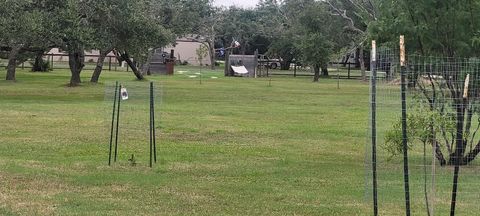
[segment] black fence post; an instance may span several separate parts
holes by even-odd
[[[154,107],[155,109],[154,100],[154,86],[153,82],[150,82],[150,157],[149,166],[152,167],[152,153],[153,155],[153,160],[156,164],[157,159],[156,156],[156,140],[155,135],[156,137],[155,130],[155,112]]]
[[[376,157],[376,132],[377,134],[376,127],[376,80],[377,76],[376,65],[376,45],[375,41],[372,41],[371,65],[372,73],[370,78],[371,80],[371,133],[372,155],[372,174],[373,198],[374,216],[378,216],[378,208],[377,187],[377,173],[376,168],[377,170]],[[349,66],[350,69],[350,63]]]
[[[410,216],[410,204],[409,183],[409,179],[408,156],[408,147],[407,124],[407,118],[406,95],[406,76],[405,53],[404,38],[403,34],[400,38],[400,55],[401,77],[401,89],[402,111],[402,136],[403,150],[404,172],[404,186],[405,194],[406,216]]]
[[[351,65],[352,64],[348,63],[348,79],[352,78],[351,77],[350,75],[351,69]]]
[[[337,75],[337,89],[340,89],[340,76],[338,72]]]
[[[456,149],[454,155],[454,172],[453,181],[452,196],[450,214],[451,216],[455,216],[455,211],[457,198],[458,182],[460,168],[462,156],[463,151],[459,151],[459,147],[461,149],[464,142],[463,132],[457,132],[456,138]],[[457,123],[456,125],[457,131],[459,131],[458,128],[463,129],[463,123],[457,120],[465,118],[464,113],[465,113],[465,109],[468,103],[469,81],[470,74],[467,74],[465,81],[463,92],[463,98],[459,99],[456,105],[456,109]],[[459,68],[457,66],[456,71],[459,71]]]
[[[269,71],[270,67],[268,59],[267,61],[267,65],[266,69],[267,77],[269,77]]]
[[[296,77],[297,73],[297,64],[295,61],[294,68],[294,77]]]
[[[153,155],[153,127],[152,110],[152,97],[153,91],[152,93],[153,88],[153,84],[154,83],[150,82],[150,89],[149,94],[150,92],[149,103],[150,113],[149,118],[150,116],[149,123],[149,144],[149,167],[152,167]]]
[[[152,126],[153,132],[152,136],[153,140],[153,148],[154,160],[155,164],[157,162],[156,137],[155,119],[155,94],[153,82],[151,82],[151,91],[152,115]]]
[[[114,94],[114,98],[112,114],[111,127],[110,141],[109,146],[109,157],[108,164],[110,167],[111,163],[111,157],[112,151],[113,137],[114,129],[115,115],[115,111],[117,99],[118,83],[118,81],[116,81]]]
[[[117,111],[116,131],[115,140],[114,160],[115,163],[117,160],[118,141],[119,129],[119,125],[120,111],[121,99],[122,101],[121,93],[122,85],[119,85],[119,87],[117,91],[118,95],[117,98],[118,102]]]
[[[109,60],[109,71],[111,71],[112,67],[112,58],[110,55]]]
[[[54,67],[54,64],[53,59],[54,61],[53,55],[48,55],[47,53],[47,58],[50,62],[50,67],[53,71]]]

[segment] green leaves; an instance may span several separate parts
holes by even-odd
[[[343,30],[338,26],[341,26],[338,19],[327,12],[327,7],[325,4],[318,2],[314,2],[305,7],[304,11],[298,17],[298,23],[296,26],[296,31],[302,33],[298,35],[296,42],[297,47],[301,52],[301,61],[308,64],[320,66],[321,65],[326,65],[329,61],[333,53],[335,48],[339,48],[340,43],[339,38]]]
[[[329,60],[330,55],[332,54],[333,50],[332,50],[334,46],[332,41],[330,40],[324,35],[320,33],[309,33],[304,35],[303,35],[298,46],[301,52],[301,56],[302,62],[312,65],[320,65],[327,64]]]
[[[415,101],[412,106],[409,107],[409,111],[407,115],[407,126],[408,142],[409,148],[412,148],[415,142],[419,142],[432,144],[432,139],[435,137],[441,137],[442,131],[447,134],[455,134],[455,125],[454,116],[448,113],[442,113],[437,110],[430,110],[423,101]],[[399,119],[394,123],[390,129],[386,131],[385,138],[385,142],[383,147],[390,155],[390,157],[396,156],[403,153],[403,143],[401,118],[397,118]]]
[[[211,4],[211,0],[152,0],[151,3],[152,16],[154,16],[160,24],[171,31],[178,36],[183,36],[187,34],[198,34],[199,28],[202,24],[203,19],[211,16],[216,11]]]
[[[380,19],[369,26],[369,30],[371,37],[376,39],[381,42],[397,41],[400,34],[406,35],[406,40],[407,50],[425,55],[436,55],[466,57],[478,55],[479,51],[475,46],[480,28],[479,22],[480,18],[480,4],[476,1],[465,0],[455,1],[429,0],[416,1],[410,0],[403,0],[399,1],[384,1],[380,6]]]
[[[48,18],[48,14],[44,14],[40,9],[35,7],[34,1],[24,0],[13,1],[9,0],[0,0],[0,30],[0,46],[4,46],[8,47],[17,46],[24,47],[40,45],[45,42],[45,29]]]
[[[93,48],[92,44],[93,38],[93,34],[94,30],[91,25],[91,18],[95,12],[95,8],[90,5],[78,0],[67,0],[64,8],[60,9],[57,22],[54,30],[60,34],[62,43],[57,44],[67,51],[75,51],[80,50],[89,49]]]

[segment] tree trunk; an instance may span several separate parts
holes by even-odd
[[[99,78],[103,68],[104,61],[107,55],[111,50],[100,50],[100,56],[98,57],[96,67],[92,75],[90,82],[94,83],[98,83]]]
[[[323,64],[321,68],[322,74],[322,76],[329,76],[328,69],[328,65],[327,64]]]
[[[366,75],[366,71],[364,57],[364,50],[362,46],[360,46],[359,57],[360,66],[361,72],[361,76],[363,81],[366,81],[367,80]]]
[[[230,49],[227,49],[225,53],[225,61],[224,76],[230,76],[230,53],[231,53]]]
[[[73,51],[69,51],[69,65],[71,73],[70,87],[71,86],[78,86],[81,82],[80,74],[82,70],[85,65],[84,64],[85,57],[83,49],[78,49]]]
[[[320,73],[320,66],[318,65],[314,65],[314,77],[313,82],[317,82],[319,81]]]
[[[8,56],[8,64],[7,69],[6,80],[15,81],[16,79],[16,69],[17,63],[16,65],[17,60],[17,56],[20,50],[20,48],[18,47],[12,47],[12,48]]]
[[[135,64],[130,58],[127,52],[126,51],[121,54],[121,55],[123,59],[128,65],[132,70],[134,74],[137,78],[139,80],[143,80],[144,78],[143,74],[139,71]]]
[[[215,63],[216,65],[215,60],[215,53],[214,49],[210,49],[209,53],[211,54],[209,54],[210,60],[210,68],[211,70],[215,70]]]
[[[475,147],[465,156],[463,158],[463,164],[468,164],[473,161],[480,152],[480,140]]]
[[[211,39],[207,40],[208,43],[209,53],[211,68],[211,70],[215,70],[215,37],[216,39],[215,30],[215,26],[213,25],[212,24],[210,33],[211,33],[209,37]]]
[[[210,64],[211,70],[215,70],[215,52],[214,45],[212,41],[209,41],[208,44],[209,52]]]
[[[464,129],[464,118],[465,108],[462,99],[458,99],[454,101],[457,103],[456,108],[456,131],[455,146],[455,150],[450,156],[449,160],[448,165],[465,165],[464,162],[464,154],[466,146],[466,145],[465,141],[463,137]],[[460,93],[456,94],[459,95]]]
[[[43,50],[35,52],[35,61],[32,67],[32,71],[35,72],[44,72],[48,70],[45,63],[43,59],[43,56],[45,51]]]
[[[436,157],[440,164],[442,166],[446,165],[446,161],[443,154],[441,150],[441,148],[437,141],[435,139],[432,144],[432,146],[435,150],[435,153]]]
[[[457,102],[456,109],[457,114],[456,115],[457,119],[456,120],[456,149],[453,156],[454,166],[453,183],[451,203],[451,215],[455,215],[455,209],[457,198],[458,182],[460,167],[460,165],[464,165],[463,162],[463,156],[466,146],[466,142],[463,137],[464,130],[464,118],[466,99],[458,99],[462,97],[461,92],[455,92],[457,99],[454,101]]]
[[[350,58],[350,54],[349,53],[346,57],[344,62],[343,63],[343,67],[346,67],[348,62]]]

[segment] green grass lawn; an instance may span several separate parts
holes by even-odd
[[[0,215],[319,215],[372,215],[371,198],[366,192],[365,162],[369,110],[368,99],[369,85],[355,80],[341,80],[339,90],[335,79],[312,83],[310,77],[236,78],[225,78],[220,70],[214,71],[196,67],[177,67],[176,76],[153,76],[147,78],[163,88],[163,96],[159,117],[158,163],[152,168],[148,168],[148,143],[145,136],[134,132],[143,131],[141,123],[130,120],[121,133],[119,161],[111,167],[107,166],[108,152],[110,98],[105,99],[105,86],[119,80],[125,83],[135,83],[133,74],[125,72],[104,72],[98,85],[86,84],[92,71],[83,71],[84,85],[68,89],[69,71],[61,70],[45,73],[35,73],[19,70],[16,83],[0,81]],[[380,167],[380,215],[403,215],[402,167],[401,158],[396,158]],[[445,215],[448,210],[451,168],[439,168],[439,182],[436,206],[438,215]],[[420,175],[413,175],[412,181],[413,215],[425,214]],[[460,195],[459,214],[470,215],[478,210],[478,188],[477,191]],[[414,149],[412,156],[412,174],[422,173],[420,150]],[[478,169],[473,166],[462,172],[470,175],[467,186],[478,182]],[[130,119],[139,119],[148,114],[132,107]],[[138,164],[132,167],[127,160],[134,153]],[[196,73],[202,73],[202,85],[199,78],[189,78]],[[381,127],[388,127],[390,121],[382,121]],[[0,77],[5,77],[5,70],[0,70]]]

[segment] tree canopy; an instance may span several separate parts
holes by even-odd
[[[425,55],[433,54],[464,57],[478,56],[480,51],[480,5],[478,1],[462,0],[458,2],[435,0],[414,1],[410,0],[392,1],[368,0],[329,0],[325,1],[305,0],[260,0],[255,8],[215,7],[211,0],[14,0],[0,0],[0,7],[0,45],[3,58],[9,58],[11,66],[6,79],[14,79],[14,65],[21,61],[22,53],[36,51],[41,54],[43,50],[53,47],[59,47],[68,52],[72,59],[70,63],[72,74],[70,85],[78,85],[81,81],[79,75],[83,68],[83,50],[98,49],[102,56],[113,50],[130,65],[138,79],[143,79],[143,72],[135,67],[148,61],[151,50],[174,42],[175,37],[189,37],[202,43],[209,49],[210,65],[214,66],[216,49],[229,47],[233,39],[242,44],[233,52],[252,54],[256,50],[281,60],[282,69],[289,69],[290,64],[294,59],[300,61],[317,69],[340,54],[346,54],[360,48],[361,55],[371,39],[376,39],[379,43],[396,44],[398,35],[406,34],[408,50]],[[97,62],[97,68],[92,76],[91,82],[97,82],[104,60]]]
[[[48,1],[8,0],[2,0],[0,3],[0,30],[0,50],[7,51],[8,53],[9,64],[6,79],[9,80],[15,80],[15,68],[19,60],[25,52],[31,51],[36,49],[40,49],[51,44],[55,43],[56,33],[51,33],[52,24],[51,20],[51,16],[56,7],[48,6],[49,5]]]
[[[470,57],[479,55],[479,43],[480,27],[478,24],[480,21],[480,3],[476,1],[465,0],[457,1],[426,0],[420,1],[403,0],[399,1],[385,1],[378,5],[381,18],[369,25],[369,32],[372,38],[377,38],[378,41],[388,43],[396,43],[399,34],[404,34],[406,37],[406,42],[408,50],[425,55],[437,55],[453,57]]]

